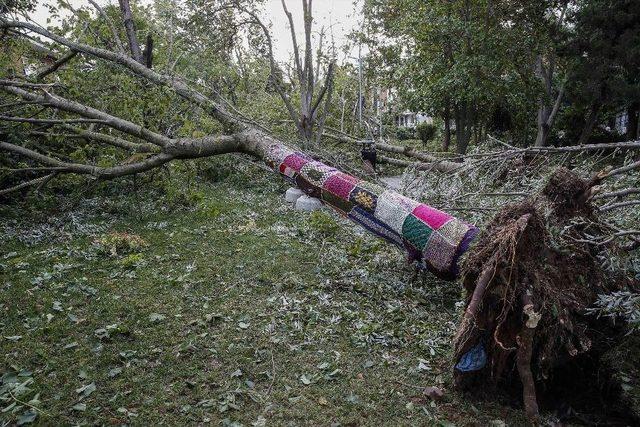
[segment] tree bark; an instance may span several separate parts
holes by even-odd
[[[456,137],[456,152],[461,155],[465,154],[469,144],[473,130],[472,121],[472,114],[471,109],[467,102],[463,102],[455,107]]]
[[[636,139],[640,137],[639,128],[639,119],[640,103],[634,102],[627,108],[628,122],[626,132],[626,136],[628,140],[632,140]]]
[[[135,27],[130,6],[129,0],[119,0],[119,3],[123,18],[123,21],[127,36],[131,53],[133,59],[140,63],[144,63],[143,56],[137,39]]]
[[[578,145],[582,145],[587,144],[590,137],[597,122],[599,112],[602,104],[598,101],[594,101],[591,105],[586,119],[585,125],[582,131],[578,141]]]
[[[447,100],[443,115],[444,121],[444,136],[442,148],[445,152],[449,150],[451,139],[451,135],[450,122],[451,118],[450,105],[448,100]]]

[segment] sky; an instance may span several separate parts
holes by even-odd
[[[328,34],[330,28],[337,46],[341,46],[347,40],[347,36],[358,24],[359,15],[354,5],[354,0],[317,0],[313,2],[314,31],[318,31],[324,25]],[[281,4],[281,0],[266,0],[263,16],[265,21],[272,23],[272,36],[274,40],[274,53],[278,61],[286,61],[291,57],[293,44],[291,40],[288,23]],[[302,6],[300,0],[286,0],[287,7],[292,14],[299,44],[303,41],[302,24]],[[46,26],[47,10],[44,6],[40,5],[32,15],[32,19],[41,24]],[[89,3],[85,0],[68,0],[72,6],[76,7]],[[98,4],[103,5],[111,3],[117,4],[117,0],[97,0]],[[351,55],[357,54],[357,49],[354,49]],[[340,56],[340,60],[346,59]]]

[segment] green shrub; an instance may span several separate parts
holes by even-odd
[[[427,122],[421,122],[416,127],[416,132],[418,139],[420,139],[424,145],[425,145],[434,138],[437,129],[435,125]]]
[[[398,140],[402,140],[415,139],[415,129],[411,128],[402,127],[398,127],[396,130],[396,135],[398,139]]]

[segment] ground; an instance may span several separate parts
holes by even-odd
[[[194,424],[233,425],[518,425],[524,422],[522,411],[499,398],[491,401],[470,400],[456,393],[451,384],[451,338],[460,315],[461,292],[458,284],[415,275],[398,250],[366,234],[348,221],[327,212],[307,214],[295,211],[283,199],[287,186],[272,173],[233,156],[196,163],[199,175],[185,184],[176,171],[167,184],[134,187],[127,181],[89,188],[79,195],[60,195],[44,210],[35,215],[9,207],[2,208],[0,231],[0,354],[4,388],[0,388],[1,425],[22,420],[47,425],[93,424],[172,425]],[[422,392],[427,385],[444,389],[444,398],[434,402]],[[8,384],[25,383],[26,390],[7,391]]]

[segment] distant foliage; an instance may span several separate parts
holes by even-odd
[[[402,140],[415,139],[415,129],[411,128],[402,127],[398,127],[396,131],[396,135],[398,139],[398,140]]]

